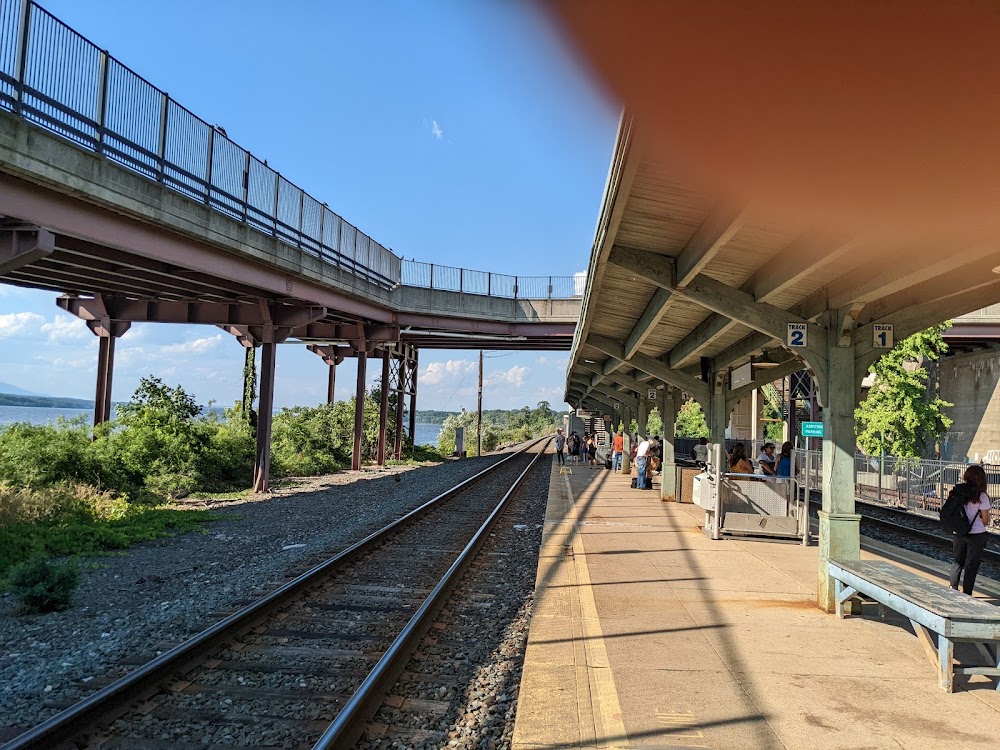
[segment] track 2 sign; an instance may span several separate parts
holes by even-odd
[[[808,323],[788,323],[787,328],[787,346],[795,348],[805,348],[808,344]]]

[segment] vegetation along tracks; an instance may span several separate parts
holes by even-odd
[[[357,738],[464,570],[469,565],[511,495],[541,455],[548,441],[538,441],[474,476],[159,657],[3,746],[3,750],[34,748],[165,748],[254,746],[262,748],[347,747]]]

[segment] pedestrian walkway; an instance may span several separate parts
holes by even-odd
[[[888,748],[912,750],[996,747],[1000,733],[1000,695],[984,677],[962,682],[956,694],[940,692],[935,673],[906,622],[891,614],[885,623],[867,615],[842,621],[816,608],[817,548],[790,543],[729,538],[713,542],[701,532],[702,511],[695,506],[661,502],[659,492],[631,490],[628,477],[581,467],[568,476],[553,466],[544,539],[513,743],[513,748],[668,748],[765,749]],[[916,562],[928,559],[903,553]]]

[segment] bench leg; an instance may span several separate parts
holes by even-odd
[[[835,579],[836,615],[841,619],[845,619],[845,603],[857,593],[856,589],[844,585],[844,583]]]
[[[948,693],[954,692],[954,674],[953,667],[954,645],[951,640],[942,635],[938,635],[939,677],[939,686]]]

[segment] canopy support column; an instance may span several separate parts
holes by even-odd
[[[680,393],[670,386],[665,386],[659,404],[663,424],[662,447],[661,492],[661,499],[665,501],[675,501],[676,495],[675,423],[680,404]]]
[[[819,560],[817,605],[828,613],[836,610],[835,584],[828,571],[828,561],[832,559],[857,560],[860,556],[860,516],[855,513],[855,491],[854,458],[856,441],[854,412],[857,402],[858,381],[855,345],[849,337],[845,337],[848,343],[832,334],[829,338],[826,374],[823,391],[823,420],[824,424],[822,490],[822,509],[819,513]]]

